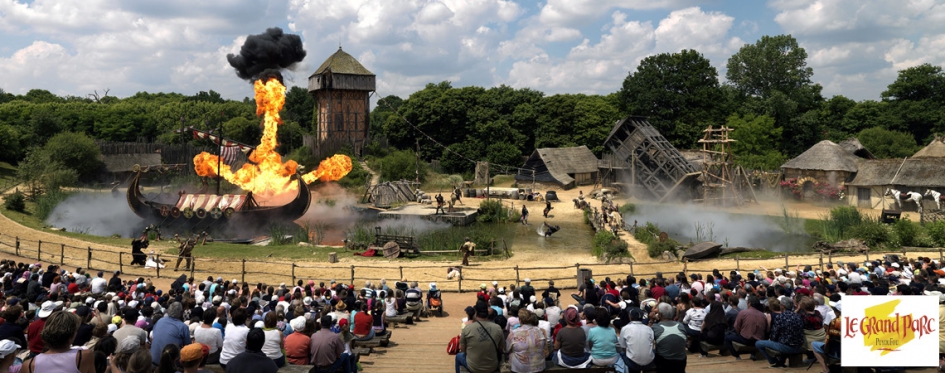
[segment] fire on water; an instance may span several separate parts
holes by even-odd
[[[200,176],[214,177],[219,176],[247,191],[260,195],[273,195],[297,189],[297,185],[290,180],[291,175],[295,174],[298,166],[297,162],[290,160],[283,163],[281,155],[276,152],[278,126],[283,124],[279,114],[285,102],[286,87],[276,78],[271,78],[266,81],[258,80],[254,82],[254,87],[257,110],[257,116],[262,115],[264,119],[263,135],[259,144],[249,157],[250,162],[245,163],[240,169],[233,171],[230,166],[221,163],[218,171],[218,156],[204,152],[194,156],[195,172]],[[311,183],[317,180],[328,181],[339,180],[350,172],[352,168],[351,160],[348,156],[337,154],[322,161],[317,169],[301,176],[306,183]]]

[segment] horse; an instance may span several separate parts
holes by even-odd
[[[897,205],[901,210],[901,197],[905,196],[905,199],[913,201],[916,205],[919,213],[923,212],[921,201],[922,195],[918,193],[914,192],[907,192],[903,193],[898,190],[891,188],[887,188],[884,195],[891,196],[895,199]]]
[[[937,209],[941,209],[941,197],[942,193],[929,189],[928,188],[924,195],[927,196],[931,196],[935,203]]]

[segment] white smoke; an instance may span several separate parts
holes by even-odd
[[[124,193],[111,193],[105,192],[97,193],[83,192],[72,195],[58,205],[54,209],[46,220],[46,224],[58,228],[64,228],[68,231],[103,236],[119,235],[126,238],[138,236],[145,227],[144,221],[132,211],[128,204]]]

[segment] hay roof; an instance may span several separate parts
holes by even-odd
[[[536,179],[545,179],[537,181],[556,181],[564,185],[569,184],[575,180],[568,174],[589,173],[598,172],[598,158],[584,145],[576,147],[560,148],[541,148],[534,151],[518,174],[516,179],[522,178],[531,180],[531,169],[536,169]],[[539,177],[544,175],[550,176],[551,179]]]
[[[911,158],[945,158],[945,145],[941,138],[937,138],[928,145],[914,154]]]
[[[321,64],[319,68],[309,77],[314,76],[329,72],[335,74],[366,75],[373,76],[375,75],[358,62],[354,57],[342,50],[340,46],[338,50]]]
[[[827,140],[822,140],[803,153],[785,163],[781,168],[808,170],[838,171],[857,172],[856,157],[834,142]]]
[[[939,188],[945,185],[945,163],[941,159],[931,158],[916,158],[903,161],[902,166],[895,178],[889,183],[893,185],[911,187],[934,187]]]
[[[121,172],[129,172],[133,171],[133,166],[137,164],[143,167],[162,164],[161,155],[154,153],[147,154],[120,154],[102,155],[102,161],[105,165],[106,171],[110,173]]]
[[[852,154],[857,156],[861,158],[870,159],[875,159],[876,157],[867,149],[861,144],[857,138],[850,138],[843,141],[838,144],[845,150]]]
[[[890,185],[893,178],[902,163],[900,159],[863,159],[858,161],[858,169],[855,178],[846,185],[854,186],[881,186]]]

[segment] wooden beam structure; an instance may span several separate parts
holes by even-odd
[[[680,189],[681,184],[687,179],[692,180],[688,175],[699,171],[653,127],[647,122],[645,117],[631,116],[616,123],[613,129],[605,142],[605,146],[613,155],[613,160],[618,161],[613,164],[614,171],[618,173],[627,169],[631,169],[631,184],[643,185],[659,201],[666,200],[676,189]]]

